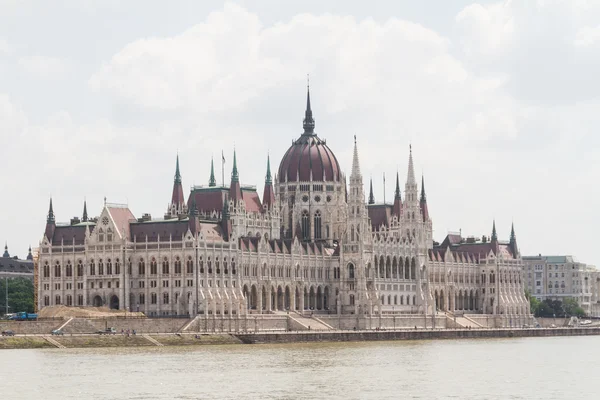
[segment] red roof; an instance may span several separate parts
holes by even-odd
[[[340,169],[339,164],[335,156],[323,140],[314,135],[302,135],[287,151],[281,161],[278,174],[280,182],[285,182],[287,176],[287,181],[310,181],[312,172],[312,179],[315,181],[322,181],[324,176],[325,181],[329,181],[340,180]]]
[[[391,218],[392,212],[392,206],[385,204],[368,205],[368,213],[371,223],[373,230],[377,230],[381,228],[382,225],[389,228],[389,222]]]
[[[114,222],[116,228],[120,235],[124,230],[125,234],[125,237],[129,237],[129,222],[135,221],[135,217],[128,207],[117,207],[107,206],[107,209],[111,216]]]

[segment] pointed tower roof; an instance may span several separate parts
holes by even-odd
[[[174,182],[170,207],[171,209],[174,205],[178,212],[183,212],[183,207],[185,203],[182,185],[182,181],[180,171],[178,154],[177,153],[176,162],[176,169],[174,178]]]
[[[88,217],[87,208],[86,200],[84,198],[84,206],[83,211],[82,222],[86,222],[88,221]]]
[[[361,176],[360,166],[358,153],[356,135],[354,135],[354,150],[353,155],[352,170],[351,177],[354,178],[360,178]]]
[[[412,145],[410,145],[409,148],[409,160],[407,178],[407,184],[414,185],[416,185],[416,181],[415,178],[413,161],[412,150]]]
[[[514,223],[512,223],[511,228],[510,240],[509,245],[513,254],[513,257],[517,258],[519,254],[519,249],[518,249],[516,237],[514,229]]]
[[[397,171],[396,180],[396,186],[395,191],[394,202],[392,212],[392,214],[400,218],[402,206],[401,194],[399,180],[399,174]]]
[[[423,218],[423,222],[426,222],[429,218],[427,203],[425,191],[424,178],[423,174],[422,177],[422,183],[421,192],[420,203],[421,213]]]
[[[26,256],[27,261],[28,260],[33,260],[32,249],[31,251],[31,246],[29,246],[27,258]]]
[[[370,191],[369,195],[368,204],[374,204],[375,202],[373,191],[372,178],[370,180]]]
[[[267,169],[263,194],[263,205],[270,209],[275,203],[275,197],[272,183],[272,179],[270,167],[270,157],[268,154],[267,161]]]
[[[215,187],[216,185],[216,181],[214,171],[214,160],[212,156],[211,158],[211,168],[209,182],[209,187]]]
[[[493,227],[492,231],[491,240],[493,242],[498,240],[496,228],[495,222],[495,218],[493,222]]]
[[[236,150],[234,149],[233,163],[233,167],[231,177],[231,181],[229,195],[231,199],[236,203],[242,199],[242,195],[241,188],[239,181],[239,175],[237,167],[237,161]]]
[[[305,117],[303,123],[304,135],[314,135],[315,122],[312,113],[310,98],[310,88],[308,83],[307,85],[307,100],[305,113]]]
[[[55,217],[53,209],[52,198],[50,198],[49,209],[47,217],[47,224],[54,224],[55,222]]]
[[[4,248],[5,250],[3,254],[3,257],[7,258],[10,257],[10,253],[9,255],[8,249],[7,242],[5,242],[5,248]]]
[[[176,160],[176,168],[175,177],[174,179],[175,183],[180,183],[182,182],[179,165],[179,158],[177,153]]]
[[[270,166],[270,156],[268,153],[267,160],[267,169],[265,183],[268,184],[272,184],[272,178]]]
[[[236,151],[234,147],[233,163],[233,167],[231,177],[231,181],[234,182],[239,182],[239,175],[237,167]]]

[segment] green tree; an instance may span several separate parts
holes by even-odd
[[[6,286],[8,283],[8,297],[9,313],[22,312],[24,311],[30,313],[34,313],[34,290],[32,281],[26,278],[18,277],[20,278],[6,279],[0,279],[0,314],[4,314],[6,311]]]
[[[529,291],[525,291],[526,298],[527,298],[530,303],[530,313],[537,316],[538,308],[539,308],[541,303],[536,297],[532,296],[531,295]]]

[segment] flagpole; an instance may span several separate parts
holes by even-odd
[[[225,187],[224,182],[224,166],[225,160],[223,150],[222,151],[222,186]]]
[[[383,174],[383,189],[384,191],[383,196],[384,202],[383,200],[384,205],[386,204],[385,197],[385,171]]]

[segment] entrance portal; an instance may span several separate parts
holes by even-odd
[[[93,306],[96,307],[101,307],[103,304],[102,298],[98,295],[93,298]]]
[[[110,308],[113,309],[119,309],[119,298],[115,295],[113,295],[110,300]]]

